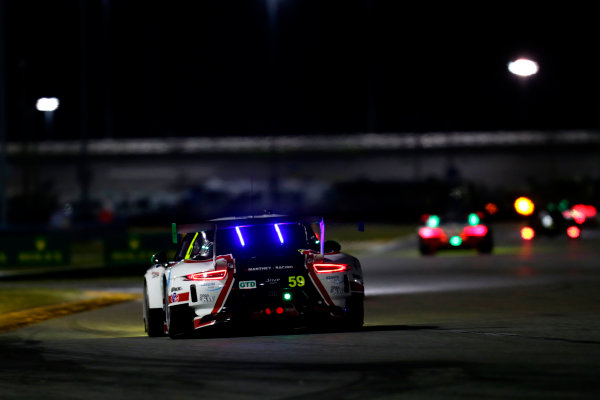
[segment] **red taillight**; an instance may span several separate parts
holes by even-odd
[[[476,225],[474,226],[466,226],[463,231],[464,234],[468,236],[484,236],[488,233],[488,228],[484,225]]]
[[[218,270],[214,271],[210,271],[198,273],[191,274],[186,276],[187,280],[199,281],[222,280],[227,276],[227,270]]]
[[[531,228],[529,227],[525,227],[521,229],[521,237],[525,240],[529,240],[533,239],[535,235],[535,231]]]
[[[441,228],[421,227],[419,230],[419,236],[424,239],[437,238],[439,238],[443,236],[443,231]]]
[[[270,315],[272,314],[272,310],[271,309],[267,307],[264,311],[266,315]]]
[[[284,311],[283,307],[277,307],[275,310],[276,314],[280,315],[284,313]]]
[[[575,239],[579,237],[581,233],[581,230],[576,226],[572,226],[567,229],[567,234],[569,238]]]
[[[324,264],[313,264],[314,268],[317,273],[328,273],[341,272],[345,271],[349,269],[349,266],[346,264],[334,264],[326,263],[328,264],[322,263]]]

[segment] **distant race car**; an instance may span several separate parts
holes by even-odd
[[[441,218],[437,215],[426,215],[423,217],[424,225],[418,228],[418,244],[419,250],[422,255],[432,255],[439,249],[475,248],[479,253],[487,254],[491,253],[493,249],[493,236],[490,227],[482,221],[483,217],[483,213],[471,213],[463,216],[451,215]]]
[[[552,237],[557,236],[563,236],[572,239],[579,239],[584,229],[595,228],[599,225],[597,210],[595,206],[588,204],[577,204],[570,206],[568,200],[564,199],[558,202],[542,203],[538,209],[532,200],[526,197],[519,197],[514,201],[514,206],[517,213],[526,218],[525,225],[521,229],[521,238],[527,241],[534,239],[538,235],[548,236]]]
[[[146,332],[150,336],[160,336],[167,333],[172,338],[210,327],[245,325],[250,323],[307,325],[336,322],[347,328],[358,328],[363,325],[364,309],[363,305],[364,291],[363,276],[359,260],[340,251],[340,245],[334,241],[324,241],[325,227],[323,219],[314,217],[294,217],[278,215],[264,215],[252,217],[215,219],[193,226],[173,227],[175,241],[179,237],[177,233],[183,234],[173,260],[169,261],[165,252],[159,252],[153,258],[154,265],[144,274],[144,291],[143,314]]]

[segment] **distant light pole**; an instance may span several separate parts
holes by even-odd
[[[53,127],[54,117],[54,113],[58,108],[60,103],[57,97],[44,97],[38,99],[36,103],[36,109],[44,113],[45,120],[46,134],[47,138],[52,133]]]
[[[531,78],[538,73],[539,69],[537,62],[527,58],[522,57],[508,63],[508,71],[512,74],[518,77],[521,95],[520,108],[520,114],[521,122],[528,126],[529,114],[529,108],[527,90],[528,84]]]

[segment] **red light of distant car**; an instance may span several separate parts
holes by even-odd
[[[266,315],[270,315],[272,314],[272,310],[271,309],[267,307],[264,312],[265,312]]]
[[[282,307],[277,307],[275,310],[276,313],[280,315],[283,314],[284,310]]]
[[[530,240],[534,238],[535,234],[535,232],[532,228],[528,227],[525,227],[521,229],[521,235],[522,239],[526,240]]]
[[[581,231],[577,226],[572,226],[567,229],[567,234],[569,238],[575,239],[580,237]]]
[[[496,204],[492,203],[487,203],[485,206],[485,210],[491,215],[493,215],[497,213],[498,211],[498,207]]]
[[[572,206],[572,210],[580,212],[588,218],[592,218],[596,216],[597,215],[597,211],[596,207],[589,205],[579,204]]]
[[[419,230],[419,236],[424,239],[437,238],[441,237],[443,233],[442,229],[440,228],[421,227]]]
[[[487,234],[488,230],[486,226],[484,225],[476,225],[474,226],[468,226],[464,227],[463,232],[465,235],[470,236],[484,236]]]

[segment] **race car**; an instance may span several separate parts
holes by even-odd
[[[483,222],[484,213],[471,213],[467,215],[449,213],[443,219],[438,215],[432,214],[423,216],[424,225],[418,228],[418,244],[419,250],[422,255],[433,255],[439,249],[475,248],[479,253],[486,254],[492,253],[493,248],[493,237],[492,232],[489,226]]]
[[[344,328],[357,329],[363,325],[364,313],[364,289],[363,276],[359,260],[342,252],[338,242],[325,240],[325,224],[321,217],[296,217],[268,214],[259,216],[215,219],[196,225],[173,227],[173,235],[178,247],[172,260],[167,260],[166,252],[159,252],[153,258],[153,264],[144,275],[143,317],[147,334],[152,337],[167,334],[173,339],[201,330],[223,326],[245,326],[249,324],[301,325],[308,326],[324,323],[340,323]]]
[[[564,199],[559,202],[542,203],[541,207],[537,208],[533,201],[526,197],[518,197],[514,203],[514,208],[519,215],[526,217],[524,225],[521,229],[521,238],[528,242],[538,235],[553,237],[563,235],[571,239],[576,239],[580,238],[584,229],[595,228],[599,225],[597,210],[595,206],[588,204],[577,204],[570,206],[568,200]]]

